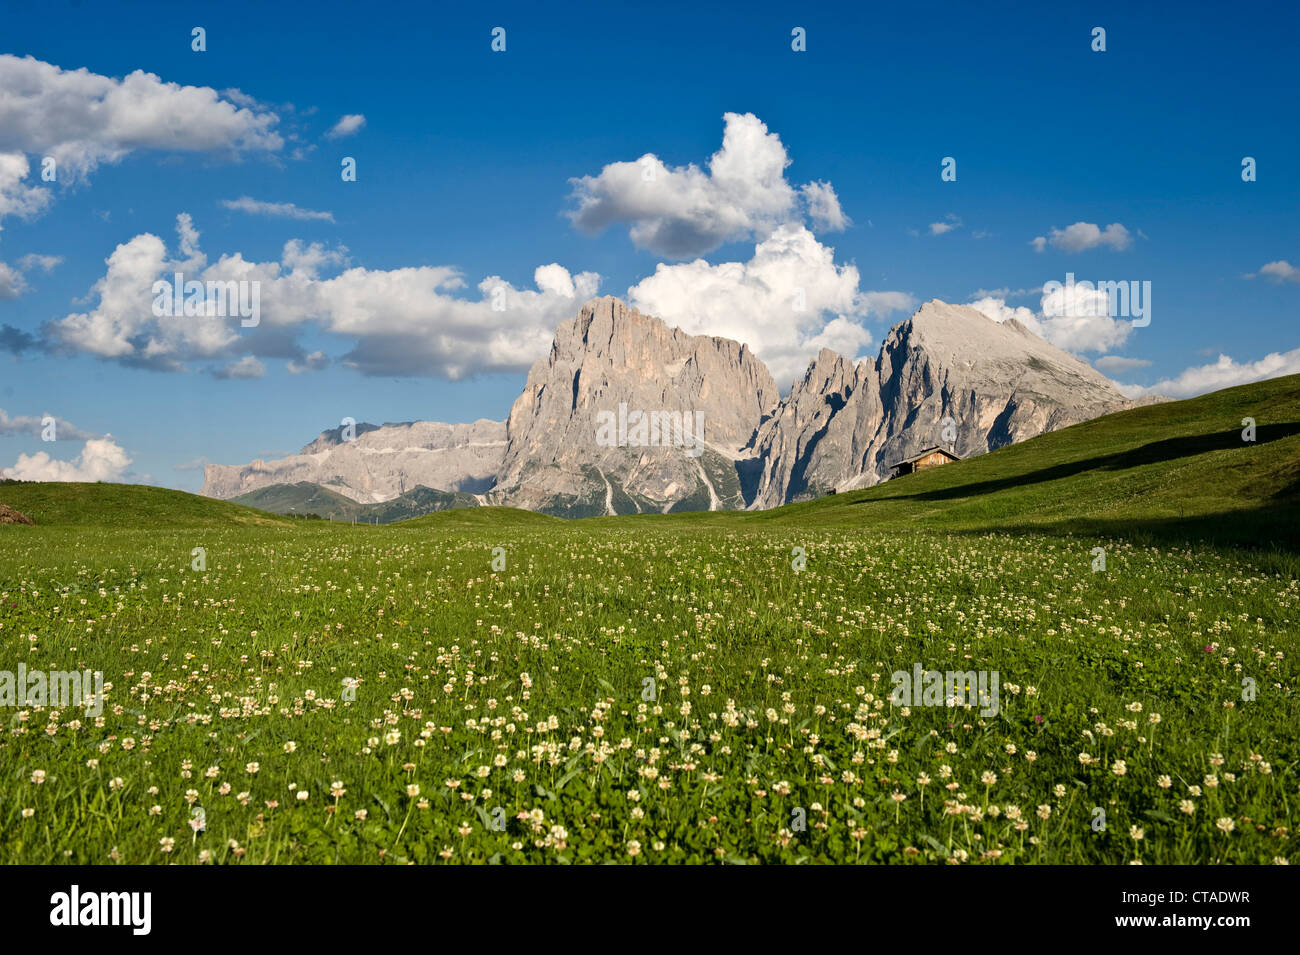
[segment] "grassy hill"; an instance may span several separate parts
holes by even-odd
[[[104,483],[66,483],[0,482],[0,501],[32,518],[38,526],[67,525],[131,528],[243,525],[285,526],[287,519],[229,502],[153,486]]]
[[[303,525],[299,520],[271,512],[272,508],[284,507],[286,514],[312,513],[304,508],[315,505],[325,511],[337,494],[313,484],[279,485],[226,501],[151,486],[102,483],[72,483],[0,482],[0,501],[32,518],[40,526],[93,527],[144,530],[154,527],[222,527],[259,526],[284,528]],[[565,523],[559,518],[511,507],[486,507],[460,503],[466,498],[473,502],[473,496],[419,487],[399,498],[379,505],[363,505],[341,497],[352,509],[346,518],[336,513],[336,521],[350,523],[354,515],[360,523],[392,524],[400,521],[403,527],[484,528],[494,526],[526,527]],[[421,516],[403,519],[400,512],[408,507]]]
[[[310,482],[300,482],[291,484],[277,484],[234,497],[230,501],[244,506],[282,515],[299,514],[312,514],[350,522],[365,506],[336,492]]]
[[[381,524],[395,523],[450,509],[478,508],[478,501],[472,494],[445,491],[422,486],[418,486],[392,500],[367,506],[362,513],[362,519]]]

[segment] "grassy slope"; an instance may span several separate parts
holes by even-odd
[[[0,485],[0,501],[31,517],[39,526],[68,525],[147,529],[153,527],[244,525],[282,526],[289,523],[288,519],[225,501],[193,495],[180,491],[147,486],[104,483],[22,483]]]
[[[1193,399],[1132,409],[1054,432],[982,456],[903,477],[866,489],[762,512],[635,518],[663,522],[702,520],[733,525],[782,524],[805,526],[859,525],[879,530],[927,529],[956,532],[1017,531],[1138,536],[1159,539],[1203,539],[1225,544],[1298,549],[1300,542],[1300,375],[1225,390]],[[1252,416],[1257,424],[1257,441],[1243,442],[1241,420]]]
[[[337,519],[351,521],[365,506],[331,490],[308,482],[291,484],[279,484],[255,490],[232,498],[233,503],[281,515],[290,513],[317,514],[324,517],[332,515]]]
[[[1097,419],[977,458],[898,479],[872,489],[785,511],[785,519],[870,521],[883,527],[909,525],[951,530],[1040,530],[1076,533],[1118,533],[1205,538],[1233,544],[1295,546],[1299,541],[1296,504],[1300,502],[1300,375],[1216,392],[1199,398],[1145,407]],[[1256,442],[1242,441],[1242,421],[1247,416],[1257,422]]]
[[[475,508],[480,505],[472,494],[439,490],[420,485],[389,501],[368,505],[362,510],[361,519],[374,521],[381,524],[401,522],[442,510],[464,508]]]
[[[151,486],[101,483],[32,483],[28,484],[0,484],[0,501],[33,518],[38,526],[99,527],[148,531],[152,527],[238,527],[243,526],[308,527],[312,525],[239,504]],[[555,524],[562,519],[510,507],[468,507],[444,510],[401,523],[404,528],[476,528],[496,526],[527,527]],[[23,530],[21,525],[5,525],[2,530]]]

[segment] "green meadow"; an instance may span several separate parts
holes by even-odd
[[[510,509],[468,508],[381,526],[297,520],[169,490],[127,485],[0,484],[0,500],[38,523],[0,526],[0,671],[101,671],[103,711],[54,700],[9,700],[0,710],[0,863],[501,863],[1265,864],[1300,860],[1295,835],[1300,745],[1296,655],[1300,621],[1300,376],[1124,412],[868,489],[766,511],[564,520]],[[997,676],[997,706],[960,698],[897,700],[894,675],[917,669]],[[1243,440],[1243,418],[1255,419],[1254,441]]]

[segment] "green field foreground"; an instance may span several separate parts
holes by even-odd
[[[8,863],[455,863],[474,862],[1269,863],[1294,860],[1300,738],[1295,659],[1300,622],[1296,513],[1300,497],[1300,377],[1291,377],[1122,413],[869,489],[770,511],[564,520],[497,508],[456,509],[385,527],[297,520],[170,491],[121,485],[0,485],[0,501],[34,517],[38,526],[0,526],[0,670],[102,670],[108,698],[98,720],[76,706],[0,708],[0,861]],[[893,703],[891,674],[920,668],[999,674],[1000,708]],[[1242,441],[1242,418],[1256,419],[1256,441]]]

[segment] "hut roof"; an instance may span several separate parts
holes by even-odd
[[[923,450],[907,458],[901,460],[892,465],[891,468],[896,468],[902,465],[916,462],[934,453],[939,453],[945,456],[951,460],[959,460],[958,456],[947,450],[938,446],[934,446]]]

